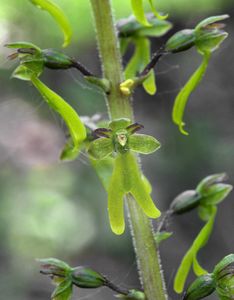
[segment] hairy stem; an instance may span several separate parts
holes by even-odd
[[[119,49],[119,44],[113,18],[111,4],[111,0],[90,0],[93,12],[99,51],[102,63],[103,76],[109,80],[111,84],[110,92],[106,96],[106,100],[109,110],[109,114],[111,119],[127,117],[133,120],[133,111],[130,98],[122,94],[119,88],[119,84],[123,81],[123,75],[121,57]],[[127,201],[133,241],[137,258],[139,273],[147,300],[166,300],[167,298],[162,272],[161,273],[160,261],[150,221],[145,215],[134,199],[128,196]]]

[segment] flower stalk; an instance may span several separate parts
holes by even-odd
[[[102,64],[103,77],[108,79],[110,83],[110,90],[108,94],[106,94],[106,101],[109,112],[110,120],[126,117],[133,121],[133,110],[131,104],[131,97],[121,92],[120,85],[123,82],[124,78],[118,40],[112,13],[111,0],[90,0],[93,13],[99,52]],[[136,202],[135,203],[129,194],[126,197],[131,227],[131,232],[137,258],[139,273],[142,285],[145,293],[148,300],[167,300],[167,295],[161,269],[159,256],[150,221]]]

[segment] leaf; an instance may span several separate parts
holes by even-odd
[[[213,206],[212,210],[212,214],[209,220],[202,229],[194,241],[192,245],[183,258],[181,263],[177,271],[174,281],[174,289],[177,293],[181,293],[183,291],[185,282],[192,265],[193,263],[194,270],[199,276],[205,273],[206,272],[199,264],[197,260],[197,254],[202,247],[204,247],[208,240],[210,235],[213,228],[214,223],[217,210],[217,208]]]
[[[34,49],[39,53],[41,53],[41,49],[34,44],[29,42],[17,42],[13,43],[9,43],[4,46],[8,48],[18,49],[22,48],[23,49]]]
[[[225,14],[224,15],[214,16],[209,17],[203,20],[200,23],[199,22],[195,28],[196,31],[200,30],[208,25],[210,25],[210,24],[218,22],[223,20],[229,18],[229,15]]]
[[[72,139],[68,139],[67,143],[64,146],[64,147],[61,152],[60,156],[60,160],[65,161],[70,161],[76,159],[80,152],[82,144],[81,144],[77,147],[75,147]]]
[[[172,115],[173,121],[178,126],[182,134],[188,135],[188,134],[183,128],[185,124],[183,121],[183,117],[186,104],[190,95],[195,89],[198,85],[202,78],[207,68],[209,61],[210,57],[210,53],[206,53],[203,55],[203,59],[202,63],[192,76],[190,78],[183,88],[181,90],[177,96],[173,107],[173,111]]]
[[[16,78],[21,80],[30,81],[33,76],[39,76],[41,73],[43,69],[43,64],[39,62],[31,62],[29,63],[25,63],[18,66],[14,71],[12,75],[12,78]]]
[[[70,300],[72,295],[72,283],[70,279],[65,279],[67,280],[62,281],[56,288],[52,294],[51,297],[52,300]]]
[[[173,233],[172,232],[162,231],[160,232],[156,232],[154,236],[154,238],[158,246],[162,241],[163,241],[167,239],[172,236]]]
[[[162,15],[159,13],[158,12],[155,8],[153,4],[153,0],[149,0],[149,1],[152,11],[156,17],[160,20],[164,20],[164,19],[168,18],[168,14],[164,15]]]
[[[148,135],[140,134],[132,134],[134,135],[130,135],[128,139],[128,145],[130,149],[130,150],[143,154],[149,154],[154,152],[159,149],[161,145],[160,144],[154,137]]]
[[[99,138],[90,143],[88,150],[88,152],[91,156],[93,158],[98,160],[106,158],[108,156],[114,151],[112,141],[110,138],[106,138],[102,137],[104,138]]]
[[[55,20],[60,27],[63,32],[64,36],[64,40],[63,47],[65,47],[69,45],[71,40],[72,32],[72,31],[71,27],[67,18],[60,7],[59,7],[51,1],[47,0],[30,0],[30,2],[39,8],[48,12]]]
[[[144,38],[136,38],[138,39],[134,39],[135,49],[135,51],[127,66],[126,65],[125,74],[126,79],[133,78],[135,77],[137,73],[142,71],[146,65],[150,62],[150,43],[148,39]],[[143,85],[143,86],[147,93],[151,95],[155,94],[156,92],[156,88],[154,71],[152,70],[151,70],[148,77],[144,80]]]
[[[69,130],[72,140],[75,149],[79,148],[82,142],[85,140],[86,136],[86,130],[78,115],[74,109],[61,97],[49,88],[44,84],[37,78],[33,76],[31,80],[33,84],[38,90],[46,102],[58,113],[59,113],[65,122]]]
[[[151,26],[151,25],[148,21],[145,15],[144,10],[143,4],[143,0],[131,0],[131,2],[133,13],[139,23],[143,24],[145,26]]]

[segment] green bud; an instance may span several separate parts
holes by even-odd
[[[36,260],[40,263],[41,267],[41,269],[40,271],[42,274],[56,276],[62,277],[66,277],[70,272],[72,270],[69,265],[62,261],[54,258],[50,258],[46,259],[40,259]]]
[[[218,173],[220,174],[216,174],[210,175],[204,178],[198,185],[196,189],[196,191],[202,194],[206,193],[210,186],[216,183],[218,183],[224,181],[227,177],[226,173]]]
[[[217,174],[211,175],[203,179],[198,185],[196,189],[197,192],[201,194],[201,201],[200,201],[202,205],[215,205],[222,201],[229,194],[232,189],[232,186],[228,184],[221,183],[225,178],[226,180],[226,174],[224,173],[220,173],[222,174]]]
[[[212,30],[209,29],[207,30],[204,29],[204,30],[198,33],[196,33],[196,39],[195,43],[197,48],[201,53],[208,52],[212,52],[216,50],[224,40],[228,37],[228,33],[222,30],[216,30],[218,29]]]
[[[197,278],[188,288],[183,298],[183,300],[197,300],[202,299],[213,293],[215,290],[215,282],[213,278],[212,274],[207,274]]]
[[[222,15],[220,16],[213,16],[205,19],[198,24],[195,28],[196,41],[195,42],[197,49],[202,53],[208,52],[212,52],[218,48],[219,46],[228,35],[228,33],[222,30],[222,24],[215,23],[223,20],[229,17],[228,15]]]
[[[215,267],[213,272],[216,284],[216,291],[220,298],[221,299],[225,300],[229,299],[234,299],[234,254],[230,254],[222,259]]]
[[[200,194],[198,193],[194,190],[187,190],[178,195],[173,201],[170,206],[171,211],[176,214],[181,214],[189,211],[198,206],[199,206],[200,202]]]
[[[166,51],[170,52],[175,53],[187,50],[194,46],[195,44],[195,39],[196,39],[194,30],[190,29],[185,29],[175,33],[171,38],[170,37],[166,43],[165,48]]]
[[[227,184],[220,183],[218,184],[212,185],[208,190],[206,194],[201,198],[201,204],[210,205],[215,205],[219,203],[225,199],[231,191],[233,187],[231,185]]]
[[[106,279],[99,273],[89,268],[80,266],[73,269],[71,274],[72,282],[72,283],[78,287],[83,288],[97,288],[105,285],[106,281]]]
[[[44,49],[46,50],[42,50],[42,56],[44,63],[44,64],[47,68],[54,69],[67,69],[72,67],[73,65],[73,60],[68,56],[63,53],[53,49]]]

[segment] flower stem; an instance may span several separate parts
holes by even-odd
[[[131,104],[131,98],[121,93],[119,86],[124,78],[118,40],[112,13],[111,0],[90,0],[93,13],[99,52],[102,63],[103,77],[107,78],[110,82],[111,86],[109,93],[106,96],[106,101],[109,111],[110,119],[122,118],[125,117],[133,120],[133,110]],[[137,258],[139,274],[144,291],[148,300],[166,300],[167,298],[163,276],[161,269],[159,256],[156,244],[154,238],[151,223],[149,219],[145,215],[134,199],[129,195],[127,198],[127,203],[129,214],[129,218],[131,226],[131,233]]]

